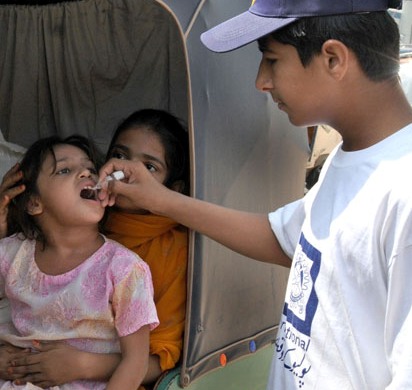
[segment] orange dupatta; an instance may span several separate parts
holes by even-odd
[[[160,359],[160,364],[162,371],[173,368],[179,359],[182,351],[186,304],[186,284],[188,236],[187,229],[167,217],[158,216],[151,214],[130,214],[112,210],[109,215],[104,227],[109,238],[115,240],[136,253],[149,265],[151,271],[154,289],[154,299],[160,323],[150,334],[150,353],[158,355]]]

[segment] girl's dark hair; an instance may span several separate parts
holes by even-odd
[[[168,170],[168,174],[164,184],[170,188],[176,181],[181,181],[184,187],[182,193],[189,194],[189,150],[188,133],[181,121],[171,114],[165,111],[157,109],[143,109],[133,113],[123,121],[117,128],[111,140],[106,158],[110,158],[114,146],[119,136],[125,131],[136,128],[146,128],[158,135],[165,150],[165,160]]]
[[[320,54],[324,42],[330,39],[339,40],[354,52],[363,71],[370,80],[381,81],[397,76],[399,69],[399,45],[400,39],[398,26],[392,17],[385,11],[375,12],[329,16],[308,17],[300,19],[269,35],[278,42],[295,46],[303,66],[307,66],[316,54]],[[268,35],[258,41],[260,49],[264,49]]]
[[[17,185],[25,184],[25,191],[11,201],[8,214],[8,234],[21,233],[25,238],[38,240],[45,243],[45,238],[34,217],[27,213],[27,205],[32,196],[39,195],[37,184],[37,180],[44,162],[47,157],[51,154],[56,164],[54,148],[59,145],[71,145],[77,147],[86,153],[86,154],[95,165],[98,160],[98,154],[97,150],[91,142],[86,138],[80,135],[73,135],[63,139],[57,136],[52,136],[40,139],[31,145],[25,154],[20,164],[20,168],[24,177]]]

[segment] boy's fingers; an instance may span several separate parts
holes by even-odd
[[[117,164],[119,164],[118,160],[119,161],[123,161],[124,160],[111,159],[103,165],[100,170],[99,175],[99,181],[102,180],[104,180],[107,176],[111,174],[115,171],[120,169]]]
[[[106,164],[104,164],[100,171],[100,179],[103,179],[115,171],[123,171],[125,175],[125,181],[130,183],[130,179],[138,172],[142,169],[146,169],[143,163],[134,161],[115,159],[114,158],[109,160]]]

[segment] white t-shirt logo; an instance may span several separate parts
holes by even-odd
[[[300,387],[304,385],[303,378],[311,370],[311,364],[306,358],[306,353],[310,347],[311,339],[310,335],[312,323],[318,304],[318,300],[316,292],[314,288],[316,279],[318,275],[321,261],[321,253],[308,242],[302,234],[294,256],[283,312],[282,320],[279,326],[279,332],[276,341],[276,350],[277,358],[283,362],[283,367],[300,379]]]

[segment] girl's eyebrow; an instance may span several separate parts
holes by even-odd
[[[55,161],[56,163],[60,162],[64,162],[70,159],[69,157],[65,156],[59,158],[57,159],[56,157]]]
[[[126,146],[122,144],[114,144],[111,149],[111,151],[116,148],[116,149],[120,149],[124,151],[129,152],[130,149]]]
[[[50,176],[54,174],[56,171],[58,167],[58,165],[63,163],[64,164],[70,162],[71,160],[75,160],[76,159],[70,156],[64,156],[57,159],[54,159],[54,161],[52,165],[52,169],[50,175]],[[83,157],[82,156],[81,160],[87,162],[91,162],[94,167],[95,165],[95,163],[87,156]]]
[[[143,158],[147,160],[156,162],[164,168],[166,169],[167,168],[165,164],[162,160],[159,159],[154,156],[147,154],[143,153],[142,156]]]
[[[76,160],[77,158],[78,157],[68,156],[64,156],[58,159],[56,159],[56,162],[62,162],[70,160]],[[87,161],[91,161],[89,157],[85,156],[80,158],[82,159],[81,160]]]
[[[64,156],[60,158],[55,160],[55,166],[60,163],[67,163],[73,161],[75,161],[77,158],[69,156]],[[85,157],[81,157],[80,161],[89,162],[89,161],[93,163],[93,161],[87,156],[83,156]]]

